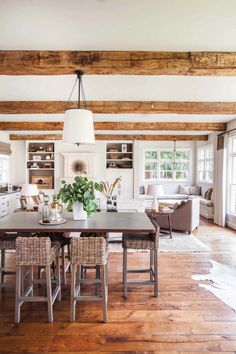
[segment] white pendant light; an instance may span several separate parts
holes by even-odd
[[[66,110],[64,120],[63,136],[62,140],[64,143],[75,144],[79,145],[82,144],[94,144],[95,142],[94,126],[93,121],[93,116],[92,111],[85,108],[81,108],[80,98],[81,88],[83,92],[82,82],[82,78],[83,72],[79,70],[76,71],[78,83],[78,108],[71,108]],[[75,85],[73,86],[72,92],[70,96],[72,95]]]

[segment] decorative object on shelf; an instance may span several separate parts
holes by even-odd
[[[128,152],[127,151],[127,144],[122,144],[121,147],[121,151],[124,153]]]
[[[60,204],[59,203],[57,199],[57,195],[53,195],[53,202],[51,204],[51,211],[50,222],[60,222],[62,219],[63,206]]]
[[[46,149],[47,152],[53,152],[53,145],[48,145]]]
[[[47,160],[51,160],[51,156],[50,155],[46,155],[45,159]]]
[[[32,158],[34,161],[40,161],[41,159],[41,155],[33,155]]]
[[[44,146],[39,146],[39,152],[45,152],[45,150]]]
[[[112,147],[109,149],[109,153],[110,153],[107,157],[110,159],[117,159],[119,158],[118,149],[114,147]]]
[[[163,196],[164,194],[163,190],[163,186],[160,184],[150,184],[152,185],[148,185],[147,191],[147,195],[149,195],[153,196],[153,198],[152,209],[158,212],[159,210],[159,205],[157,199],[156,201],[156,197]]]
[[[44,163],[44,168],[52,168],[52,167],[51,163]]]
[[[85,174],[86,172],[86,170],[87,166],[85,161],[81,160],[77,160],[73,162],[71,166],[72,172],[75,174]]]
[[[73,211],[74,220],[86,220],[88,216],[96,212],[97,206],[95,196],[95,191],[103,192],[103,184],[91,181],[86,177],[80,176],[76,176],[72,184],[68,184],[64,181],[61,181],[63,185],[59,192],[57,196],[60,201],[65,204],[68,211],[74,210]]]
[[[31,144],[29,151],[30,152],[35,152],[35,146]]]
[[[32,175],[32,182],[33,184],[37,184],[39,188],[44,189],[52,189],[53,187],[53,176],[45,175],[44,176]]]
[[[35,162],[31,165],[30,166],[31,169],[35,169],[39,168],[39,165]]]
[[[113,183],[109,184],[109,182],[102,182],[103,188],[102,194],[106,197],[107,201],[107,211],[117,211],[117,196],[114,196],[112,195],[117,184],[119,188],[119,185],[121,181],[121,176],[119,177],[117,177]]]
[[[26,197],[27,204],[26,206],[26,210],[28,211],[32,211],[34,210],[32,200],[32,198],[30,197],[38,195],[39,193],[37,186],[38,185],[32,184],[23,184],[21,190],[21,196]]]
[[[76,108],[67,109],[65,112],[65,115],[63,131],[63,142],[66,143],[79,145],[80,144],[95,144],[95,138],[93,120],[93,116],[92,111],[87,109],[85,97],[84,98],[84,104],[85,108],[83,110],[81,107],[80,97],[82,93],[84,97],[84,92],[82,82],[82,77],[84,73],[80,70],[75,71],[77,78],[69,98],[69,101],[73,93],[75,86],[78,80],[78,107]]]
[[[50,197],[48,195],[44,195],[43,199],[44,201],[44,203],[42,207],[42,223],[50,223],[51,209],[49,203]]]
[[[108,166],[110,168],[118,168],[117,164],[114,162],[110,162]]]

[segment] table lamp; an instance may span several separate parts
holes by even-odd
[[[150,184],[152,185],[148,185],[147,191],[147,195],[149,195],[153,196],[152,210],[159,211],[159,205],[157,199],[156,201],[156,197],[162,196],[164,195],[163,186],[160,184]]]
[[[26,210],[28,211],[32,211],[33,209],[33,205],[31,199],[32,196],[35,196],[39,194],[38,188],[36,184],[23,184],[21,190],[21,195],[26,197]]]

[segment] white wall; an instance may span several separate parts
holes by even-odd
[[[134,179],[134,196],[137,197],[139,196],[139,187],[144,186],[148,184],[148,182],[143,181],[142,174],[142,156],[144,148],[173,148],[173,141],[135,141],[134,146],[134,166],[135,170]],[[176,141],[176,148],[192,148],[192,153],[190,165],[190,173],[189,180],[187,183],[191,184],[195,184],[195,147],[196,143],[193,141]],[[162,182],[165,193],[172,194],[177,193],[180,182]],[[185,182],[181,184],[186,184]]]
[[[25,141],[11,141],[11,147],[12,153],[10,157],[10,164],[9,168],[10,176],[9,183],[14,184],[22,184],[26,182],[26,158],[25,145]]]
[[[63,144],[61,141],[56,141],[55,144],[55,186],[58,190],[60,186],[60,180],[64,175],[64,159],[61,153],[70,152],[95,152],[95,179],[98,181],[106,181],[106,143],[103,141],[97,141],[95,145],[82,145],[78,147],[74,145]]]
[[[97,141],[95,145],[79,146],[80,147],[64,144],[60,141],[55,141],[55,181],[56,189],[58,189],[60,185],[60,180],[63,176],[64,172],[63,158],[62,153],[69,152],[95,152],[95,178],[99,181],[106,181],[106,141]],[[24,141],[12,141],[11,143],[13,151],[10,160],[10,174],[11,178],[10,183],[15,184],[21,184],[26,182],[26,156],[25,147],[26,145]],[[173,142],[157,141],[159,142],[147,141],[134,141],[134,196],[138,198],[139,192],[139,187],[144,184],[142,180],[142,148],[156,147],[173,148]],[[177,148],[192,148],[191,169],[189,184],[195,184],[195,142],[187,141],[180,142],[177,142]],[[179,182],[170,183],[166,182],[163,183],[165,191],[169,193],[176,193]]]

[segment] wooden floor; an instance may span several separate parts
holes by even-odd
[[[236,353],[236,313],[206,290],[198,287],[197,283],[191,279],[192,275],[198,273],[208,273],[210,266],[209,259],[213,259],[236,266],[236,234],[233,230],[221,228],[203,221],[195,234],[202,241],[209,246],[212,252],[178,254],[180,253],[160,253],[159,260],[160,289],[159,298],[154,298],[149,287],[131,287],[127,301],[123,299],[122,292],[121,276],[122,266],[122,255],[117,253],[110,256],[109,283],[109,324],[101,323],[102,316],[100,303],[87,303],[77,307],[77,323],[69,323],[69,285],[63,289],[63,301],[54,305],[54,324],[46,323],[47,316],[45,304],[24,304],[22,310],[22,323],[18,325],[13,324],[14,314],[14,289],[2,289],[0,297],[0,353],[7,353],[95,353],[99,352],[114,353],[190,353],[219,352]],[[148,262],[148,257],[146,253],[129,254],[132,265]],[[11,253],[11,260],[13,265],[14,259]]]

